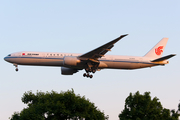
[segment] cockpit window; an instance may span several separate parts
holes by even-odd
[[[11,54],[7,55],[10,56],[11,56]]]

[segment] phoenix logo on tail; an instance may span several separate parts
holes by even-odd
[[[155,53],[158,55],[161,55],[162,51],[163,52],[162,48],[163,50],[163,46],[159,46],[159,47],[155,49]]]

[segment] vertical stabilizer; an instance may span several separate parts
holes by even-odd
[[[156,44],[144,57],[147,57],[156,59],[161,57],[165,48],[166,44],[168,40],[168,38],[164,38]]]

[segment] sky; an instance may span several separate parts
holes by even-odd
[[[178,62],[180,59],[179,55],[180,51],[180,13],[180,0],[171,1],[167,0],[154,0],[148,1],[138,0],[134,1],[114,0],[85,1],[81,0],[71,1],[69,0],[65,1],[53,0],[55,1],[43,0],[33,0],[29,1],[19,0],[17,1],[0,1],[0,67],[1,65],[0,74],[0,120],[7,120],[15,111],[19,111],[28,106],[22,103],[21,98],[25,92],[30,91],[34,93],[38,91],[49,92],[53,90],[59,92],[74,89],[75,93],[90,99],[101,111],[104,111],[105,115],[109,115],[109,120],[118,120],[118,114],[124,109],[125,101],[130,92],[134,93],[138,91],[142,94],[149,91],[152,98],[157,97],[165,109],[176,109],[180,100],[179,88],[180,82],[180,66]],[[135,70],[102,70],[95,73],[93,79],[83,77],[84,70],[77,73],[72,76],[65,76],[61,75],[60,67],[19,66],[19,71],[15,73],[15,67],[11,64],[4,61],[4,57],[13,52],[26,51],[53,52],[86,53],[124,34],[130,34],[119,41],[110,52],[106,54],[114,55],[143,56],[158,42],[164,37],[170,38],[162,55],[176,54],[178,55],[170,59],[170,63],[165,66],[160,66]]]

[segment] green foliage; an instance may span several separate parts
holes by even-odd
[[[22,98],[22,102],[28,105],[28,107],[23,109],[20,113],[14,113],[12,116],[11,120],[56,120],[75,119],[80,119],[84,118],[87,120],[102,120],[106,119],[105,114],[95,107],[94,103],[92,103],[87,99],[84,96],[82,97],[78,95],[75,95],[73,88],[72,91],[68,90],[69,91],[65,92],[58,93],[54,91],[45,93],[41,92],[36,92],[38,93],[34,94],[30,91],[24,94]]]
[[[180,115],[177,110],[175,113],[175,110],[170,111],[169,109],[163,108],[157,97],[151,99],[150,92],[145,92],[144,95],[141,95],[138,90],[133,96],[132,93],[126,98],[125,103],[124,109],[119,115],[120,120],[178,120],[178,118]],[[179,107],[180,109],[180,105],[179,103]]]

